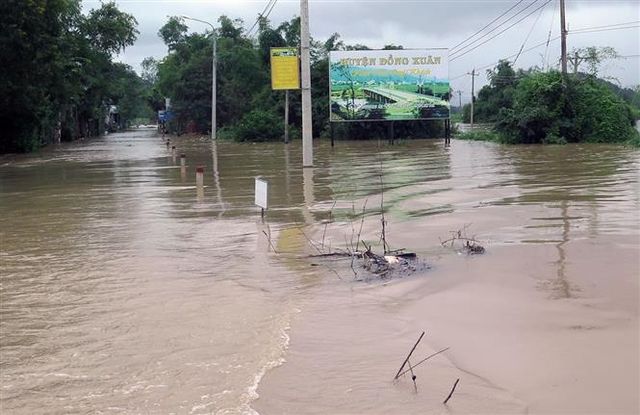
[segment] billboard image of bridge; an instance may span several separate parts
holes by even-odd
[[[444,49],[403,49],[401,50],[378,50],[334,51],[330,52],[330,120],[334,122],[347,121],[366,121],[448,119],[450,115],[449,110],[450,89],[448,75],[448,51]]]

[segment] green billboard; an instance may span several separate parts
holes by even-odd
[[[330,52],[330,122],[355,121],[419,120],[434,119],[448,119],[450,115],[449,103],[450,93],[448,74],[448,49],[404,49],[400,50],[378,50],[334,51]]]

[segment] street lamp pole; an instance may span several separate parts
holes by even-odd
[[[213,48],[212,57],[212,99],[211,122],[212,123],[211,130],[211,137],[214,141],[217,137],[216,132],[217,128],[216,123],[216,99],[217,97],[216,88],[217,72],[216,74],[217,64],[217,54],[216,50],[217,46],[217,40],[214,25],[206,21],[198,19],[183,15],[182,18],[195,21],[206,24],[210,26],[212,30],[212,50]]]

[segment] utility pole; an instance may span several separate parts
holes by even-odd
[[[459,111],[462,112],[462,108],[461,97],[462,91],[460,90],[456,90],[458,91],[454,91],[458,94],[459,100]]]
[[[301,70],[302,92],[302,128],[303,150],[303,167],[313,167],[313,151],[312,128],[311,95],[310,64],[310,46],[309,19],[308,0],[300,0],[301,36]]]
[[[285,90],[285,102],[284,131],[284,143],[287,144],[289,143],[289,89]]]
[[[565,13],[565,0],[560,0],[560,10],[561,32],[561,60],[562,74],[565,75],[567,74],[567,48],[566,41],[567,35]]]
[[[475,94],[474,96],[475,90],[475,77],[480,75],[475,73],[475,67],[470,74],[472,78],[471,82],[472,82],[471,91],[471,95],[470,116],[470,121],[471,127],[469,128],[473,129],[474,125],[474,104]]]

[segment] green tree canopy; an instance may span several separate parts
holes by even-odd
[[[31,151],[48,142],[98,134],[102,129],[106,105],[115,104],[122,98],[132,99],[131,95],[117,92],[121,76],[130,81],[136,76],[133,71],[125,70],[112,62],[112,55],[134,43],[137,34],[135,17],[118,10],[114,2],[106,2],[84,16],[80,11],[80,0],[5,0],[0,3],[0,54],[2,61],[0,65],[0,121],[4,127],[0,144],[0,152]]]

